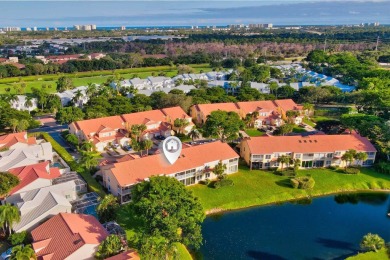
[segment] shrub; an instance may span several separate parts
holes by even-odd
[[[290,184],[291,184],[293,188],[304,189],[310,189],[314,187],[315,183],[314,179],[312,177],[308,176],[304,176],[302,177],[297,177],[290,179]]]
[[[291,180],[290,178],[290,183],[293,188],[296,189],[299,187],[299,181],[294,178],[292,178]]]
[[[286,169],[284,170],[276,170],[275,169],[274,174],[281,176],[293,177],[296,176],[296,171],[293,169]]]
[[[204,180],[198,182],[201,184],[206,185],[206,186],[210,184],[210,180],[207,178]]]
[[[28,239],[28,235],[27,231],[21,231],[23,232],[15,233],[11,234],[8,239],[8,240],[12,246],[20,245],[21,244],[26,243]]]
[[[353,167],[347,167],[344,171],[345,174],[358,174],[360,173],[360,169]]]
[[[333,170],[337,170],[337,167],[335,166],[329,166],[328,169]]]
[[[233,186],[234,184],[234,182],[232,180],[228,179],[223,179],[221,180],[220,180],[214,183],[214,188],[217,189],[221,188],[222,187],[229,186]]]

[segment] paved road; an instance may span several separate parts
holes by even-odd
[[[46,127],[42,127],[34,129],[28,130],[29,133],[40,132],[45,132],[49,134],[54,140],[67,150],[70,154],[76,158],[80,157],[79,156],[79,154],[72,149],[69,145],[63,138],[61,135],[61,132],[68,129],[68,125],[56,125],[54,126]]]

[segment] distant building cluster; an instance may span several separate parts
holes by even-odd
[[[250,29],[259,28],[273,28],[273,24],[251,24],[247,25],[243,24],[232,24],[228,26],[228,28],[233,29],[242,29],[246,28]]]
[[[74,30],[88,31],[95,30],[96,30],[96,25],[94,24],[90,24],[88,25],[75,25],[73,26]]]
[[[3,30],[1,31],[8,32],[21,31],[21,28],[19,27],[5,27],[1,29]]]

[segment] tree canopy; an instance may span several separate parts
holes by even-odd
[[[234,112],[218,111],[214,111],[209,115],[208,115],[205,123],[202,129],[204,136],[209,137],[214,137],[219,138],[223,141],[227,140],[230,141],[238,138],[238,134],[240,130],[244,128],[244,123],[238,114]]]
[[[156,176],[137,184],[132,191],[132,199],[131,206],[136,214],[143,223],[143,236],[140,241],[141,254],[148,259],[156,259],[168,254],[174,242],[180,242],[187,246],[191,246],[198,249],[202,242],[201,225],[205,217],[201,204],[185,186],[174,178],[163,176]]]

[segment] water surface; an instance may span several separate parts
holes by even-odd
[[[268,260],[295,259],[343,259],[358,252],[361,238],[369,232],[378,234],[386,240],[390,242],[390,219],[387,215],[390,210],[390,199],[388,194],[368,193],[370,194],[355,194],[331,196],[280,205],[265,206],[230,212],[209,217],[204,221],[203,230],[204,244],[200,250],[204,259],[264,259]]]

